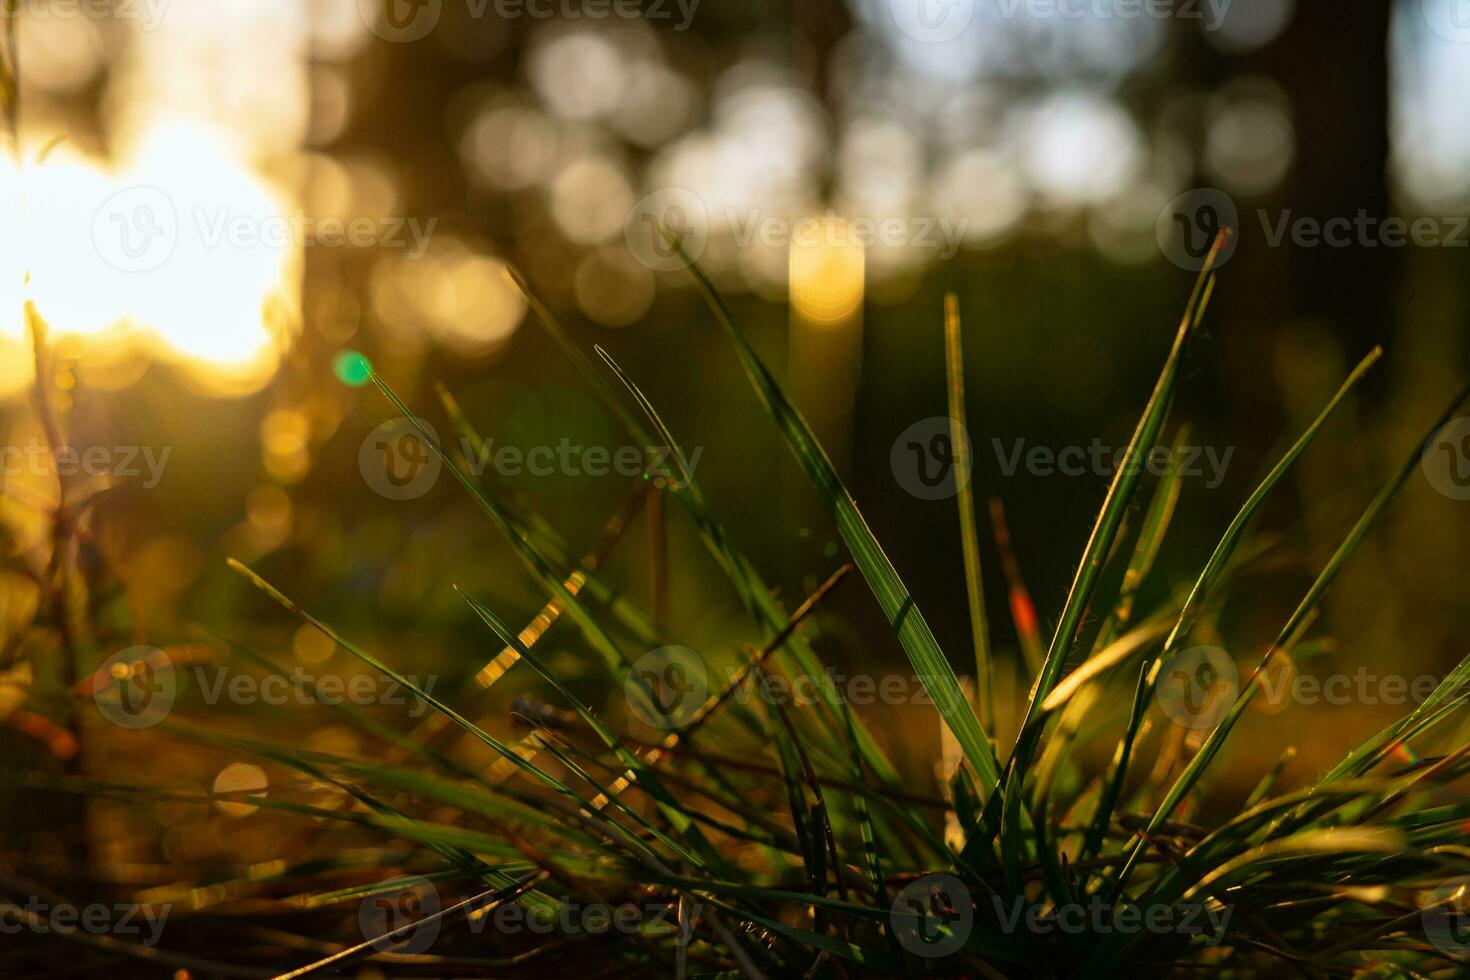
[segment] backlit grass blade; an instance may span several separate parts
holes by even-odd
[[[695,491],[674,494],[695,525],[705,545],[744,604],[770,636],[780,635],[788,618],[754,565],[732,545],[724,529],[703,504],[704,496],[691,474],[688,489]],[[512,269],[511,279],[525,296],[536,318],[587,384],[630,434],[644,445],[654,445],[650,430],[631,415],[586,354],[573,343],[562,325],[533,292],[522,274]],[[879,781],[895,788],[903,783],[887,754],[861,718],[854,718],[853,735],[868,768]],[[790,653],[801,673],[815,678],[823,673],[823,666],[807,640],[797,633],[786,636],[783,649]],[[832,716],[822,716],[830,734],[839,738],[842,733],[835,721],[841,714],[841,705],[822,684],[817,687]],[[922,835],[929,829],[916,818],[909,825]],[[911,818],[909,810],[900,811],[907,823]],[[645,397],[637,401],[652,407]]]
[[[372,812],[378,821],[385,821],[397,830],[400,824],[411,825],[415,822],[400,809],[375,796],[360,785],[335,778],[306,754],[289,749],[227,736],[223,736],[186,726],[166,723],[165,731],[182,734],[199,741],[242,747],[264,758],[300,772],[311,778],[339,788]],[[506,883],[506,876],[488,867],[467,849],[454,843],[437,840],[425,840],[425,844],[452,864],[469,873],[479,876],[489,884],[500,885]],[[496,856],[505,856],[503,851]]]
[[[823,675],[822,665],[809,645],[791,630],[790,625],[748,561],[731,546],[724,530],[711,516],[702,490],[691,472],[683,464],[677,441],[649,398],[608,352],[600,347],[594,348],[607,366],[624,385],[674,455],[682,483],[676,494],[699,529],[702,537],[746,602],[774,635],[765,652],[783,648],[789,650],[803,676],[814,678]],[[863,755],[866,765],[880,781],[890,786],[900,786],[898,774],[860,719],[850,716],[848,705],[825,684],[817,684],[818,694],[831,714],[816,714],[829,735],[835,738],[844,738]],[[905,809],[899,812],[910,828],[942,851],[943,845],[924,822]]]
[[[1418,705],[1408,714],[1360,744],[1318,782],[1317,787],[1329,785],[1339,780],[1364,774],[1382,757],[1385,749],[1402,740],[1408,740],[1423,720],[1435,716],[1446,705],[1465,701],[1467,696],[1462,693],[1470,683],[1470,656],[1447,675],[1424,702]]]
[[[627,670],[627,662],[611,638],[576,596],[569,591],[560,574],[530,539],[521,524],[494,501],[441,445],[381,376],[374,372],[369,377],[403,417],[409,420],[424,441],[440,459],[486,515],[508,538],[517,556],[548,592],[559,600],[566,612],[578,626],[590,645],[602,658],[611,676],[621,681]]]
[[[381,377],[374,372],[370,377],[378,388],[411,423],[485,513],[507,535],[518,555],[579,626],[592,647],[602,655],[610,674],[619,681],[632,676],[635,680],[634,695],[644,697],[644,707],[654,713],[663,714],[643,679],[628,671],[628,664],[611,638],[585,608],[527,536],[523,528],[490,498],[441,446],[424,425]],[[506,643],[523,656],[525,648],[513,637]],[[689,832],[699,838],[699,829],[691,827]]]
[[[1056,686],[1042,705],[1042,713],[1052,713],[1067,704],[1082,688],[1112,668],[1124,662],[1144,648],[1164,635],[1170,627],[1171,619],[1162,617],[1157,618],[1130,631],[1087,660]]]
[[[308,677],[307,682],[317,702],[327,706],[348,718],[364,731],[385,741],[407,754],[419,756],[449,772],[468,777],[472,775],[461,766],[434,750],[377,719],[345,699],[322,697],[317,680]],[[289,678],[289,672],[266,656],[220,634],[209,631],[214,636],[242,655],[283,678]]]
[[[957,296],[951,291],[945,298],[945,339],[947,384],[954,474],[957,481],[957,496],[971,630],[976,668],[976,700],[982,728],[989,734],[994,733],[994,721],[989,630],[986,614],[978,531],[973,493],[971,448],[966,421],[961,324]]]
[[[1288,648],[1298,634],[1300,625],[1312,614],[1322,597],[1421,461],[1423,444],[1446,423],[1470,392],[1468,386],[1461,390],[1376,495],[1329,560],[1274,641],[1226,715],[1172,786],[1155,812],[1144,835],[1129,848],[1127,860],[1114,882],[1110,891],[1115,896],[1120,893],[1143,848],[1146,837],[1167,819],[1179,802],[1195,785],[1206,768],[1223,745],[1265,677],[1265,672],[1275,655]]]
[[[1157,484],[1127,568],[1114,608],[1098,635],[1094,650],[1106,648],[1130,622],[1137,592],[1152,570],[1171,522],[1182,491],[1183,467],[1171,466]],[[1184,424],[1176,434],[1171,459],[1180,459],[1188,444],[1191,429]]]
[[[1161,667],[1193,625],[1202,606],[1225,572],[1251,521],[1270,494],[1309,446],[1349,393],[1381,357],[1381,349],[1375,347],[1354,369],[1314,420],[1269,472],[1236,513],[1194,584],[1162,649],[1157,655],[1145,658],[1122,744],[1124,748],[1104,793],[1103,802],[1109,809],[1099,811],[1099,818],[1109,817],[1118,800],[1129,770],[1131,754]],[[1095,846],[1099,841],[1095,833],[1089,836],[1089,843]]]
[[[1188,901],[1220,882],[1227,883],[1251,867],[1269,861],[1280,861],[1283,857],[1312,856],[1367,852],[1394,854],[1404,850],[1402,834],[1387,828],[1326,828],[1306,831],[1292,837],[1267,843],[1239,856],[1211,871],[1183,895],[1183,900]]]
[[[607,607],[638,641],[650,645],[657,645],[661,635],[658,625],[648,613],[600,578],[598,569],[620,537],[644,492],[635,492],[608,523],[595,548],[585,554],[569,577],[575,577],[595,601]],[[533,501],[512,487],[505,498],[492,494],[491,500],[525,530],[529,539],[552,562],[560,567],[569,567],[572,557],[569,549],[555,528],[536,512]],[[486,458],[490,450],[483,437],[465,415],[455,398],[441,385],[435,387],[448,418],[470,452],[480,459]]]
[[[999,771],[992,747],[936,638],[803,416],[790,401],[736,326],[706,273],[693,261],[687,265],[722,331],[731,342],[753,387],[837,523],[838,529],[905,650],[920,679],[988,792],[998,785]]]
[[[1321,428],[1334,413],[1349,393],[1382,356],[1382,347],[1375,347],[1357,366],[1311,424],[1253,492],[1235,516],[1196,582],[1165,645],[1165,652],[1172,651],[1191,627],[1202,602],[1221,575],[1243,536],[1248,524],[1266,498],[1315,438]]]
[[[1083,854],[1091,854],[1100,843],[1103,823],[1120,797],[1139,729],[1142,725],[1161,665],[1191,627],[1211,591],[1223,575],[1254,516],[1271,492],[1316,437],[1317,433],[1382,354],[1381,348],[1373,348],[1342,384],[1313,421],[1241,506],[1195,582],[1161,651],[1153,657],[1145,658],[1122,744],[1122,750],[1104,792],[1103,803],[1108,810],[1099,810]]]
[[[541,661],[539,657],[521,643],[512,631],[486,606],[475,598],[461,591],[460,593],[477,614],[497,635],[502,642],[515,648],[522,658],[555,688],[635,776],[639,785],[652,796],[670,822],[690,843],[713,868],[725,867],[724,858],[712,847],[681,804],[663,785],[655,773],[604,724],[581,699],[575,696]]]
[[[380,952],[388,944],[411,937],[416,931],[427,925],[450,921],[465,915],[484,912],[516,898],[547,877],[543,874],[520,881],[516,881],[500,888],[488,890],[446,908],[400,926],[380,937],[372,938],[280,976],[276,980],[296,980],[319,973],[336,971]]]
[[[1296,758],[1297,750],[1295,746],[1288,746],[1247,797],[1243,805],[1247,811],[1254,807],[1267,798],[1286,767]]]
[[[378,670],[446,716],[455,724],[490,748],[512,765],[583,807],[590,809],[591,805],[570,787],[519,755],[511,748],[478,727],[448,706],[417,686],[407,678],[338,633],[331,627],[303,609],[250,569],[234,559],[229,559],[230,566],[247,578],[258,588],[286,609],[299,617],[354,656]]]
[[[1078,568],[1040,672],[1030,694],[1027,709],[1006,768],[999,832],[1006,861],[1008,886],[1014,891],[1019,885],[1018,868],[1023,848],[1021,832],[1022,789],[1041,735],[1041,706],[1060,678],[1096,586],[1143,471],[1143,460],[1158,440],[1177,382],[1184,345],[1203,315],[1213,289],[1212,265],[1229,232],[1223,230],[1214,243],[1198,278],[1153,391],[1113,479]]]

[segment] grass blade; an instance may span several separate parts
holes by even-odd
[[[1143,840],[1167,819],[1179,802],[1193,787],[1226,740],[1264,679],[1266,669],[1276,654],[1290,647],[1302,625],[1313,612],[1325,593],[1419,463],[1425,441],[1440,429],[1470,393],[1468,386],[1458,392],[1449,406],[1381,488],[1329,560],[1274,641],[1226,715],[1175,782],[1154,814],[1143,836],[1131,846],[1127,859],[1111,889],[1114,896],[1120,893],[1144,845]]]
[[[986,614],[976,515],[973,494],[971,448],[966,422],[961,325],[957,296],[951,291],[945,297],[945,337],[951,443],[954,455],[953,469],[957,482],[957,495],[970,621],[976,667],[976,700],[982,728],[988,733],[994,733],[994,709],[992,687],[989,630]]]
[[[808,423],[786,396],[738,328],[705,272],[692,260],[687,265],[716,321],[734,347],[751,384],[837,523],[838,529],[926,689],[983,784],[991,790],[998,785],[999,771],[992,746],[950,665],[918,607],[817,440]]]
[[[1178,377],[1184,344],[1201,319],[1213,289],[1212,263],[1230,233],[1223,230],[1215,241],[1198,278],[1153,391],[1112,482],[1084,552],[1040,672],[1033,687],[1016,743],[1007,763],[999,831],[1006,860],[1007,884],[1014,892],[1019,886],[1018,868],[1022,851],[1022,787],[1041,736],[1041,706],[1060,678],[1105,563],[1111,551],[1143,468],[1143,458],[1153,448],[1164,423]]]

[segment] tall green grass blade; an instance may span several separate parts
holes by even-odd
[[[710,515],[704,495],[693,475],[683,464],[677,441],[649,398],[608,352],[599,346],[596,352],[624,385],[675,457],[681,470],[682,492],[676,494],[701,530],[701,535],[751,607],[774,635],[775,648],[768,644],[767,649],[784,648],[790,650],[804,676],[813,678],[823,675],[820,662],[808,644],[796,636],[748,562],[730,546],[724,530]],[[818,695],[829,709],[831,715],[818,715],[829,734],[836,738],[846,736],[863,756],[867,765],[881,781],[890,786],[900,786],[898,775],[880,747],[860,720],[852,716],[845,701],[825,684],[816,684]],[[908,810],[900,809],[900,815],[909,826],[942,852],[943,845],[926,825]],[[836,727],[836,721],[842,722],[842,730]]]
[[[983,784],[991,789],[998,785],[999,771],[991,744],[934,635],[803,416],[789,400],[734,323],[727,308],[703,270],[692,260],[688,267],[722,331],[731,342],[753,387],[836,521],[838,529],[903,646],[920,679]]]
[[[1213,244],[1185,310],[1160,375],[1108,491],[1070,589],[1040,673],[1032,689],[1024,719],[1006,767],[999,833],[1006,862],[1007,886],[1014,892],[1019,886],[1018,870],[1022,852],[1022,788],[1042,733],[1040,708],[1059,680],[1107,558],[1111,552],[1134,491],[1142,475],[1144,458],[1152,449],[1163,426],[1177,381],[1184,345],[1200,321],[1213,289],[1212,265],[1228,233],[1223,231]]]
[[[725,530],[702,504],[705,496],[700,492],[674,494],[698,529],[701,539],[747,609],[761,624],[769,636],[780,636],[788,618],[754,565],[731,544]],[[537,319],[586,383],[636,440],[647,446],[655,444],[648,429],[631,416],[588,357],[571,340],[567,332],[535,294],[519,271],[511,270],[511,278],[525,296]],[[881,782],[891,787],[902,786],[902,780],[886,753],[862,719],[854,718],[854,735],[869,770]],[[816,678],[822,674],[822,665],[809,643],[798,634],[787,635],[783,645],[803,675]],[[822,684],[817,687],[832,717],[822,716],[832,737],[842,737],[836,721],[841,715],[841,705]],[[917,834],[933,836],[931,831],[906,808],[898,808],[898,814]],[[691,474],[689,488],[698,487]]]
[[[1326,592],[1420,462],[1424,442],[1444,425],[1470,393],[1468,386],[1460,392],[1378,492],[1329,560],[1274,641],[1225,717],[1210,735],[1167,793],[1151,819],[1144,839],[1166,820],[1183,797],[1192,789],[1231,733],[1257,690],[1273,657],[1289,647]],[[1145,844],[1142,837],[1129,848],[1128,857],[1110,890],[1114,896],[1120,893]]]
[[[1271,492],[1315,438],[1319,431],[1353,389],[1382,356],[1382,347],[1375,347],[1361,361],[1316,418],[1264,479],[1242,506],[1217,545],[1180,612],[1179,619],[1165,644],[1165,653],[1172,651],[1193,625],[1202,602],[1223,573],[1226,565],[1240,542],[1251,519]]]
[[[1464,704],[1470,696],[1462,693],[1470,683],[1470,657],[1467,657],[1441,681],[1426,699],[1405,716],[1358,745],[1317,783],[1317,787],[1325,787],[1343,779],[1363,775],[1382,759],[1385,750],[1398,743],[1410,739],[1425,721],[1442,719],[1447,711]]]
[[[1123,742],[1125,752],[1121,755],[1103,799],[1108,809],[1098,813],[1109,817],[1120,796],[1122,785],[1127,776],[1132,749],[1157,680],[1159,669],[1192,627],[1207,598],[1223,576],[1251,521],[1270,494],[1309,446],[1349,393],[1381,357],[1382,349],[1375,347],[1356,367],[1313,421],[1275,465],[1236,513],[1194,584],[1162,649],[1157,656],[1145,658]],[[1098,843],[1095,835],[1089,838],[1090,843]]]
[[[1103,649],[1110,645],[1131,620],[1137,593],[1153,568],[1172,520],[1182,491],[1184,467],[1173,466],[1163,475],[1156,487],[1123,579],[1118,598],[1096,641],[1095,649]],[[1183,424],[1176,434],[1171,459],[1180,459],[1188,443],[1191,429]]]
[[[971,447],[966,418],[961,322],[957,296],[952,291],[945,296],[945,337],[947,385],[953,456],[952,466],[957,482],[957,495],[969,614],[976,667],[976,699],[981,727],[989,734],[994,733],[994,711],[989,631],[986,613],[978,530],[974,503]]]

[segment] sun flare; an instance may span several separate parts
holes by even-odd
[[[154,128],[139,143],[135,158],[110,167],[60,145],[42,160],[0,170],[0,194],[9,210],[7,226],[21,230],[0,243],[0,262],[7,273],[0,284],[0,334],[11,343],[24,340],[22,306],[31,300],[56,335],[139,342],[160,358],[185,365],[193,375],[241,384],[272,370],[294,316],[302,249],[279,193],[231,154],[223,137],[198,125],[171,124]]]

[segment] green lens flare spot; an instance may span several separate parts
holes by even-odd
[[[352,387],[360,387],[368,383],[372,374],[371,362],[362,354],[352,351],[340,353],[334,362],[334,373],[341,382]]]

